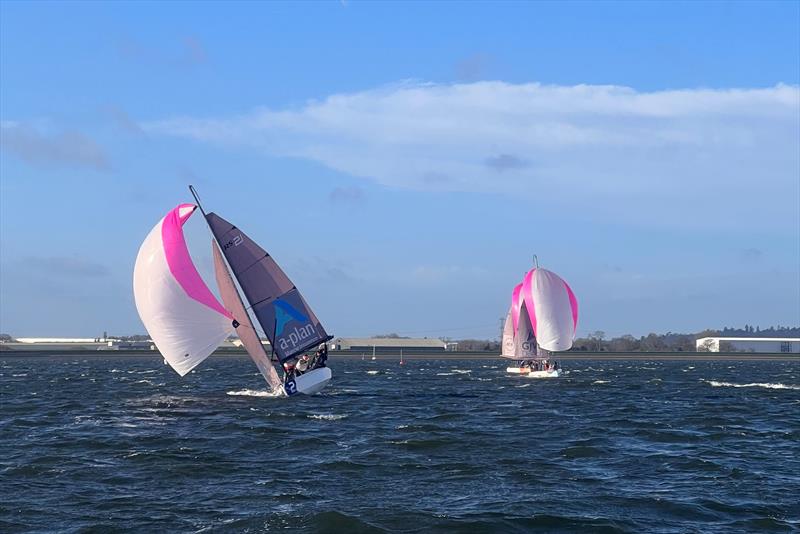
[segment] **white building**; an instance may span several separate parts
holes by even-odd
[[[722,352],[734,351],[739,352],[768,353],[800,353],[800,338],[757,338],[735,337],[704,337],[696,340],[696,351],[719,352],[722,345]]]

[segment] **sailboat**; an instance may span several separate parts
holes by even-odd
[[[569,285],[554,272],[538,267],[538,261],[537,266],[527,273],[523,281],[522,295],[529,315],[536,339],[537,358],[533,364],[539,367],[527,375],[532,378],[540,378],[559,377],[563,372],[556,362],[551,361],[554,353],[571,349],[576,334],[578,311],[577,300]]]
[[[519,367],[508,367],[507,372],[525,374],[531,378],[549,378],[561,376],[563,372],[556,362],[551,361],[553,353],[570,349],[576,334],[578,311],[577,299],[568,284],[554,272],[538,267],[538,259],[534,256],[535,267],[524,276],[522,284],[516,286],[512,299],[512,308],[509,313],[513,322],[514,305],[518,307],[519,311],[513,330],[507,334],[508,326],[504,330],[503,356],[524,361]],[[513,353],[506,349],[507,336],[513,336]]]
[[[263,346],[246,307],[246,301],[270,341],[273,355],[281,365],[291,361],[311,349],[331,339],[298,290],[268,253],[236,227],[215,213],[206,213],[201,206],[195,190],[189,186],[197,204],[180,204],[156,224],[141,245],[134,269],[134,293],[137,309],[146,329],[168,364],[182,377],[204,361],[234,330],[274,394],[318,393],[332,378],[331,369],[323,365],[296,376],[287,375],[281,380]],[[219,302],[200,276],[191,259],[183,232],[183,225],[199,207],[211,230],[215,275],[223,302]],[[244,300],[235,285],[234,278],[244,294]]]

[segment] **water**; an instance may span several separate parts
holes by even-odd
[[[0,531],[169,531],[192,532],[298,530],[312,532],[527,532],[531,531],[686,532],[798,531],[800,519],[800,362],[665,362],[587,361],[565,362],[569,373],[560,379],[538,380],[504,374],[504,361],[464,361],[332,361],[335,382],[322,395],[289,399],[265,397],[260,376],[247,358],[212,358],[183,380],[154,357],[55,357],[0,359]]]

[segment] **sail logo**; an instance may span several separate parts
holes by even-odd
[[[232,247],[241,245],[244,241],[242,235],[238,234],[235,236],[229,241],[227,243],[223,244],[222,249],[224,251]]]
[[[309,318],[297,310],[287,302],[277,298],[273,303],[273,308],[275,312],[275,328],[276,342],[282,351],[285,352],[295,348],[303,341],[317,335],[317,332],[313,324],[309,323]],[[288,325],[293,321],[308,323],[302,326],[296,326],[286,333]]]

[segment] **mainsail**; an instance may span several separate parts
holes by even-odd
[[[295,286],[268,253],[232,224],[214,213],[207,213],[206,219],[228,263],[256,317],[270,341],[281,364],[330,338]]]
[[[233,316],[224,308],[202,280],[191,259],[185,240],[182,227],[197,207],[190,204],[181,204],[168,213],[150,232],[140,247],[134,269],[134,294],[137,310],[145,327],[164,358],[181,376],[185,375],[211,354],[233,331]]]
[[[236,331],[243,345],[261,373],[274,392],[280,389],[282,384],[280,379],[263,347],[260,339],[245,308],[237,289],[216,242],[212,238],[212,249],[214,261],[215,275],[223,302],[235,319]]]
[[[563,351],[571,349],[576,333],[578,310],[577,301],[569,285],[555,273],[541,268],[534,268],[526,275],[523,281],[523,301],[531,324],[539,347],[549,351]]]
[[[523,302],[520,309],[520,313],[517,331],[514,339],[515,343],[515,358],[521,360],[527,360],[536,358],[536,345],[537,341],[526,308],[526,303]]]

